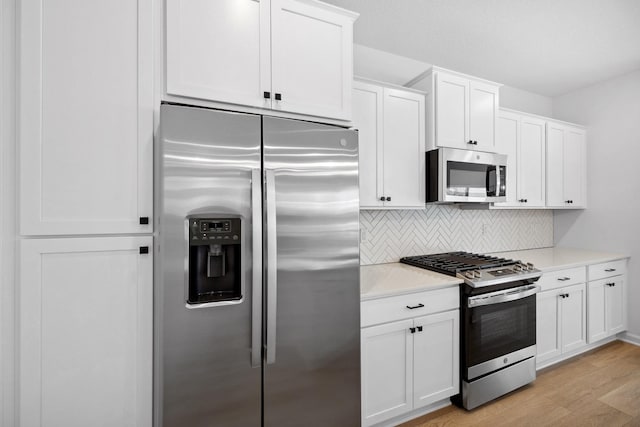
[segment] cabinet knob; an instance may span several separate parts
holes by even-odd
[[[478,141],[476,141],[474,140],[473,144],[476,145],[478,145]]]
[[[391,201],[391,197],[386,197],[386,201]]]
[[[473,141],[471,140],[470,139],[467,143],[471,145],[473,145]]]
[[[139,248],[139,254],[148,254],[149,252],[149,247],[147,246],[142,246],[140,247]]]
[[[383,196],[381,196],[380,199],[380,201],[385,201],[385,197]]]
[[[269,91],[264,91],[263,93],[263,97],[266,99],[270,99],[271,97],[271,95]]]
[[[422,332],[423,330],[423,326],[418,326],[417,329],[418,332]]]
[[[279,93],[275,93],[275,100],[280,101],[282,99],[282,95]]]
[[[416,332],[416,328],[414,327],[410,327],[410,329],[409,327],[410,331],[412,334]]]
[[[149,217],[139,217],[139,224],[142,225],[148,225],[149,223]]]

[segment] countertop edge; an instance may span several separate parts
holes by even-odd
[[[362,302],[405,295],[428,291],[433,291],[441,289],[452,288],[457,287],[464,282],[461,280],[456,280],[451,282],[434,285],[429,285],[419,286],[412,288],[400,290],[396,290],[384,293],[380,293],[372,295],[361,295],[360,301]]]

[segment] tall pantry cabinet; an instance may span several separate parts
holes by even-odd
[[[22,426],[49,425],[80,426],[96,425],[151,426],[152,402],[152,251],[153,43],[153,21],[152,0],[94,0],[78,2],[67,0],[24,0],[19,3],[19,55],[18,120],[19,276],[18,314],[19,334],[19,418]]]

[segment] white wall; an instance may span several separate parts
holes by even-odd
[[[354,43],[354,75],[402,86],[435,65],[390,53]],[[551,98],[508,86],[503,86],[500,90],[500,106],[534,114],[551,117],[553,104]],[[465,74],[467,70],[454,70]]]
[[[629,331],[640,341],[640,294],[640,207],[640,70],[632,73],[553,99],[554,118],[587,125],[588,207],[585,211],[554,211],[554,243],[559,246],[575,247],[626,253],[631,256],[629,276]]]
[[[500,89],[500,106],[520,111],[547,117],[551,117],[553,113],[553,102],[552,98],[526,91],[513,87],[504,85]]]

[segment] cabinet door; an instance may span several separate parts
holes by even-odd
[[[569,201],[569,207],[576,208],[585,206],[586,202],[584,194],[584,187],[586,183],[585,148],[585,131],[575,128],[567,128],[565,132],[563,159],[563,183],[564,187],[563,191],[565,202]]]
[[[536,330],[537,362],[539,363],[556,357],[561,354],[560,319],[559,290],[541,292],[537,294],[536,305]]]
[[[546,167],[546,198],[548,207],[565,207],[564,188],[564,142],[565,136],[564,127],[555,123],[547,123],[547,135],[546,154],[547,158]]]
[[[624,295],[625,295],[624,288],[625,285],[623,277],[619,276],[607,280],[605,281],[613,286],[606,286],[606,309],[607,329],[608,335],[613,335],[619,332],[626,330],[626,307]]]
[[[68,0],[26,0],[21,2],[20,25],[20,79],[19,164],[20,232],[25,235],[97,234],[152,232],[152,221],[142,225],[139,217],[150,217],[152,212],[153,83],[152,0],[126,0],[79,2]]]
[[[574,350],[586,345],[586,329],[585,325],[586,321],[586,286],[583,284],[567,287],[561,290],[566,297],[561,299],[561,312],[562,320],[561,327],[562,349],[562,353]]]
[[[605,313],[606,295],[607,288],[606,284],[611,282],[608,279],[589,282],[588,286],[587,303],[588,301],[587,312],[587,319],[588,342],[591,343],[607,337],[607,322]]]
[[[383,89],[379,86],[363,82],[355,81],[353,92],[353,126],[358,129],[359,155],[359,173],[360,207],[381,207],[384,203],[379,199],[383,194],[382,184],[383,168],[382,138],[383,134],[382,128],[383,116]]]
[[[468,138],[474,141],[473,149],[490,152],[495,152],[496,119],[498,111],[498,87],[480,82],[471,81],[469,87],[469,109]]]
[[[521,118],[521,129],[518,150],[518,199],[525,200],[524,204],[529,207],[541,207],[545,206],[545,188],[544,184],[545,178],[545,121],[524,116]]]
[[[411,207],[424,208],[425,196],[425,98],[423,94],[394,89],[384,88],[383,153],[384,168],[383,189],[383,196],[392,199],[385,202],[385,206]]]
[[[263,92],[270,91],[270,0],[166,0],[166,90],[167,94],[261,107],[271,107],[271,99],[265,99]]]
[[[103,237],[99,238],[34,239],[21,241],[20,266],[20,417],[23,426],[43,425],[77,427],[94,425],[143,427],[151,426],[152,408],[152,254],[139,254],[139,246],[152,247],[152,237]]]
[[[297,0],[271,0],[271,32],[272,90],[275,95],[280,94],[281,100],[273,100],[272,109],[346,120],[351,119],[351,99],[353,72],[353,20],[350,16],[331,10],[327,7]]]
[[[459,390],[459,309],[415,319],[414,324],[417,329],[414,335],[414,409],[424,406],[457,394]]]
[[[468,133],[467,129],[469,120],[469,107],[468,103],[469,95],[469,80],[459,77],[438,72],[435,79],[435,89],[436,93],[435,100],[435,131],[436,145],[441,147],[462,148],[473,148],[473,145],[468,144]]]
[[[507,162],[506,179],[507,183],[506,198],[505,202],[495,203],[495,206],[506,207],[520,206],[517,195],[518,181],[517,177],[518,173],[517,160],[517,147],[520,136],[520,116],[506,111],[500,111],[497,121],[496,152],[507,155]]]
[[[412,409],[413,401],[413,336],[408,329],[413,326],[413,320],[405,320],[362,329],[362,343],[361,348],[362,366],[362,413],[364,425],[371,425],[404,413]]]

